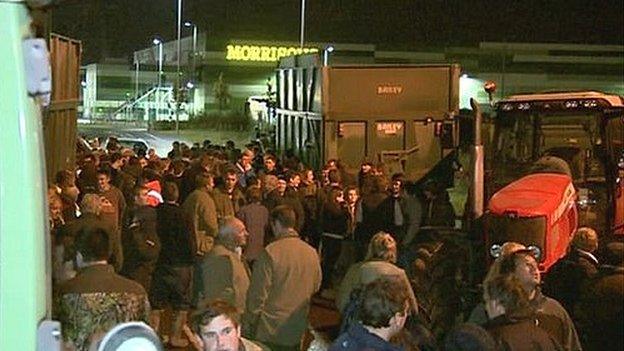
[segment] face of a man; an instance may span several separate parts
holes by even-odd
[[[236,327],[232,321],[224,315],[220,315],[215,318],[207,325],[201,327],[201,334],[200,336],[204,345],[204,351],[238,351],[240,342],[240,327]]]
[[[347,193],[347,201],[349,204],[353,204],[356,203],[359,197],[359,196],[356,190],[354,189],[350,189]]]
[[[241,158],[241,165],[244,167],[246,167],[250,165],[252,160],[252,158],[251,156],[243,155]]]
[[[310,183],[314,182],[314,175],[313,171],[309,170],[310,171],[307,171],[306,175],[306,179],[308,183]]]
[[[270,171],[274,170],[275,166],[275,162],[272,159],[268,158],[264,160],[264,165],[266,169],[266,170]]]
[[[236,222],[233,227],[234,235],[234,239],[237,246],[241,246],[242,247],[246,245],[247,243],[248,233],[244,224],[240,221],[236,221]]]
[[[299,187],[301,180],[300,176],[299,175],[295,175],[290,179],[291,185],[295,187]]]
[[[225,185],[227,190],[231,190],[235,187],[237,182],[237,178],[236,174],[226,174],[225,181]]]
[[[363,164],[361,167],[361,169],[362,173],[366,174],[370,172],[372,167],[368,164]]]
[[[144,206],[148,205],[148,190],[146,189],[141,189],[139,193],[135,195],[135,198],[134,198],[136,206]]]
[[[60,218],[61,218],[62,212],[62,203],[55,201],[54,201],[50,203],[49,208],[50,215],[51,219],[56,220]]]
[[[394,195],[398,195],[401,191],[402,183],[400,180],[396,180],[392,182],[391,190]]]
[[[523,287],[529,292],[533,291],[541,282],[541,276],[538,267],[538,265],[534,257],[530,255],[523,255],[517,258],[518,262],[517,261],[516,268],[514,274],[520,281]]]
[[[139,159],[139,163],[141,167],[141,168],[145,168],[148,164],[148,160],[142,157],[142,158]]]
[[[281,194],[285,192],[287,185],[285,180],[279,180],[277,186],[278,192]]]
[[[104,174],[98,174],[97,177],[99,189],[102,191],[106,191],[109,190],[110,186],[110,179],[108,175]]]

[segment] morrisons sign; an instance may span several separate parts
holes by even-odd
[[[243,45],[228,45],[227,47],[226,60],[233,61],[269,62],[277,62],[280,58],[294,55],[319,52],[317,48],[305,48],[293,47],[271,46]]]

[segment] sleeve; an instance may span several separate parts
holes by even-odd
[[[359,265],[354,263],[348,270],[340,285],[338,293],[336,297],[336,306],[341,314],[349,301],[352,290],[359,284]]]
[[[419,313],[418,312],[418,306],[416,298],[413,289],[409,280],[404,270],[402,270],[401,278],[404,282],[408,291],[408,294],[412,311],[415,314]]]
[[[266,250],[258,257],[260,258],[255,262],[249,289],[247,294],[246,309],[245,315],[243,319],[243,334],[253,339],[257,328],[259,318],[263,310],[271,288],[273,269],[272,264],[272,260]]]
[[[409,214],[409,221],[408,226],[405,237],[402,244],[405,246],[410,244],[414,239],[420,227],[422,218],[422,206],[420,202],[417,198],[412,198],[406,207]]]
[[[119,189],[118,191],[118,203],[119,219],[120,227],[123,220],[127,206],[127,204],[125,198],[123,194]]]
[[[201,201],[198,213],[200,217],[200,221],[204,222],[200,227],[206,228],[205,234],[212,237],[216,237],[218,230],[218,223],[216,207],[214,200],[212,198],[208,198],[204,201]]]
[[[146,261],[156,260],[160,252],[160,244],[158,240],[154,240],[154,238],[149,238],[147,234],[143,232],[140,228],[136,228],[132,230],[132,238],[135,246],[141,258]]]

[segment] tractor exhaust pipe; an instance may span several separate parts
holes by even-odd
[[[482,217],[484,210],[484,150],[482,136],[482,116],[480,107],[475,99],[471,98],[470,103],[474,113],[474,142],[471,155],[471,163],[473,166],[472,178],[469,196],[471,200],[470,211],[471,209],[470,218],[472,223]]]

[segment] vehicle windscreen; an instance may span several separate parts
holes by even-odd
[[[544,155],[554,156],[564,159],[569,165],[575,182],[598,181],[604,181],[604,166],[599,156],[603,148],[600,130],[600,114],[594,113],[548,113],[527,111],[523,112],[516,111],[512,113],[500,113],[496,119],[496,130],[494,144],[495,151],[494,160],[496,164],[505,165],[518,171],[528,172],[533,162]]]

